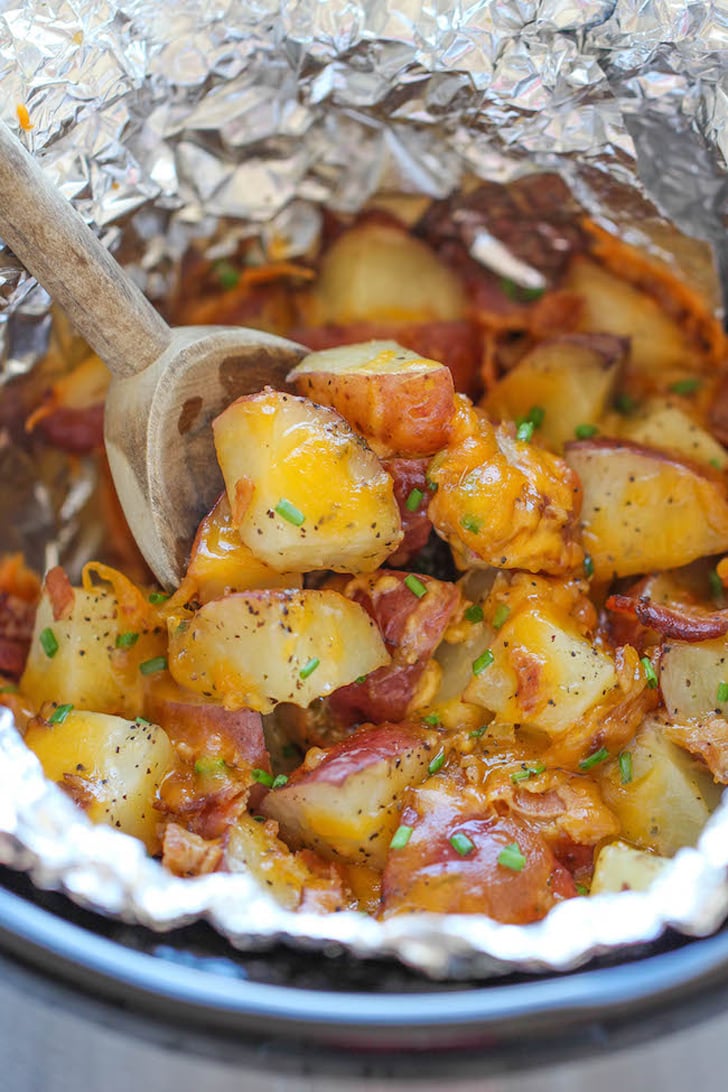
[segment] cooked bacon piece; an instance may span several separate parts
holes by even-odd
[[[666,638],[692,643],[715,639],[728,633],[728,610],[708,611],[703,608],[682,604],[676,604],[671,607],[656,603],[645,597],[635,597],[617,594],[609,597],[605,605],[607,610],[634,618],[645,627],[656,631]]]
[[[340,688],[328,700],[334,718],[346,724],[368,721],[375,723],[403,720],[432,654],[439,643],[460,602],[460,593],[455,586],[427,576],[388,571],[356,578],[347,585],[346,594],[364,607],[380,628],[386,646],[392,657],[392,663],[371,673],[362,681]],[[407,580],[413,578],[427,590],[420,598],[407,585]]]
[[[155,807],[165,815],[206,840],[213,840],[222,836],[229,827],[234,823],[245,809],[252,782],[249,771],[240,771],[226,767],[222,761],[212,760],[202,769],[203,763],[201,759],[196,769],[179,769],[167,775],[160,787]]]
[[[37,430],[49,444],[70,454],[84,455],[103,447],[103,431],[104,409],[103,402],[86,408],[57,407],[37,422]]]
[[[427,512],[430,495],[427,485],[426,472],[428,459],[395,459],[383,460],[383,465],[394,481],[394,494],[399,508],[404,537],[394,554],[390,555],[387,564],[396,567],[405,567],[414,555],[426,545],[432,528]],[[415,489],[421,493],[421,498],[413,510],[406,504]]]
[[[664,734],[676,744],[703,760],[717,782],[728,785],[728,720],[720,716],[709,716],[677,724],[664,724]]]
[[[222,847],[218,840],[206,840],[173,822],[168,822],[165,827],[162,844],[162,864],[175,875],[185,877],[201,875],[216,871],[222,859]]]
[[[64,569],[60,566],[55,566],[46,573],[44,584],[51,604],[54,621],[69,618],[73,610],[74,600],[74,590]]]
[[[423,786],[410,791],[399,822],[413,829],[407,843],[401,848],[390,849],[383,877],[382,892],[383,915],[420,910],[444,913],[483,913],[501,922],[523,924],[541,919],[556,902],[577,894],[571,875],[558,861],[542,837],[521,820],[512,816],[497,817],[478,797],[457,784],[440,778],[436,786],[432,779]]]
[[[35,605],[5,592],[0,592],[0,673],[18,679],[23,672],[31,641],[36,610]]]

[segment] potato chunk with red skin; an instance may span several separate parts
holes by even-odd
[[[280,572],[305,572],[327,570],[350,573],[374,571],[397,548],[403,536],[392,481],[373,452],[336,411],[290,394],[269,389],[237,400],[213,421],[215,444],[234,523],[242,540],[259,559]]]
[[[400,456],[413,458],[432,455],[446,445],[450,436],[450,424],[454,409],[454,389],[452,375],[445,365],[418,355],[392,341],[374,341],[315,352],[304,358],[287,377],[301,395],[337,410],[380,457]]]
[[[427,473],[437,489],[429,503],[428,514],[437,532],[448,541],[461,567],[517,568],[556,575],[570,572],[583,562],[583,551],[578,538],[581,490],[578,478],[560,457],[516,439],[513,425],[494,426],[482,416],[474,420],[474,426],[434,458]]]
[[[480,913],[505,923],[524,924],[542,919],[555,903],[577,894],[571,875],[558,861],[541,836],[513,816],[497,817],[476,795],[457,783],[440,777],[408,792],[399,823],[412,829],[406,846],[389,849],[382,885],[382,913],[384,917],[403,912]],[[503,851],[515,845],[524,862],[520,869],[508,867],[509,852],[502,858]]]
[[[396,828],[403,791],[427,778],[428,766],[439,745],[437,734],[406,724],[363,726],[352,736],[326,751],[308,753],[306,760],[283,787],[270,791],[261,805],[262,813],[278,822],[285,840],[295,847],[306,846],[326,857],[382,868],[388,845]]]

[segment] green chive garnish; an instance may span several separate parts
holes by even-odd
[[[530,421],[524,421],[517,425],[516,436],[517,440],[524,442],[528,442],[532,439],[535,429],[535,425]]]
[[[484,617],[484,613],[482,607],[477,604],[471,604],[464,612],[464,619],[472,623],[478,623],[482,621]]]
[[[256,768],[251,771],[251,775],[254,781],[263,785],[272,789],[275,778],[271,773],[259,768]]]
[[[637,402],[628,394],[623,392],[618,395],[615,400],[615,408],[620,414],[627,415],[631,414],[637,407]]]
[[[72,712],[74,708],[73,704],[62,704],[57,706],[48,719],[48,723],[53,724],[63,724],[67,717]]]
[[[584,884],[580,883],[575,884],[577,895],[582,896],[588,896],[589,892],[588,888]]]
[[[168,600],[171,596],[167,593],[161,592],[153,592],[148,596],[148,600],[150,604],[160,604]]]
[[[275,508],[275,512],[288,522],[296,526],[301,526],[305,520],[305,515],[291,502],[285,498],[281,498]]]
[[[427,489],[431,492],[435,493],[438,489],[438,483],[427,477],[426,482]]]
[[[450,837],[449,841],[452,847],[460,856],[465,857],[475,850],[475,845],[468,836],[461,832],[457,832]]]
[[[689,395],[698,391],[702,385],[702,381],[696,377],[679,380],[670,384],[669,389],[670,391],[680,395]]]
[[[589,578],[593,577],[594,571],[594,565],[592,557],[588,554],[585,554],[583,565],[585,575]]]
[[[714,457],[709,460],[709,465],[718,470],[722,470],[723,466],[721,462],[718,458]]]
[[[472,671],[475,676],[479,675],[493,664],[495,658],[491,649],[486,649],[472,664]]]
[[[39,639],[42,648],[48,658],[53,658],[59,650],[59,644],[55,635],[51,628],[47,627],[40,632]]]
[[[606,760],[609,756],[609,751],[603,747],[598,750],[579,762],[579,768],[586,771]]]
[[[503,293],[516,302],[531,302],[540,299],[545,292],[545,288],[526,287],[518,284],[511,279],[503,277],[500,281],[500,286]]]
[[[283,774],[278,774],[273,780],[271,785],[272,789],[276,789],[281,787],[287,783],[289,779],[287,775]]]
[[[391,839],[389,848],[395,850],[404,848],[408,843],[413,831],[413,827],[404,824],[400,825]]]
[[[136,716],[134,723],[142,727],[152,727],[152,722],[141,716]]]
[[[414,574],[408,574],[404,581],[405,586],[418,598],[422,598],[427,592],[427,588],[424,583],[417,578]]]
[[[655,689],[658,685],[658,678],[651,661],[648,656],[643,656],[640,661],[642,665],[646,678],[648,688]]]
[[[428,766],[428,774],[433,775],[441,769],[445,761],[445,751],[443,747],[430,762]]]
[[[216,773],[221,771],[227,766],[223,758],[204,757],[195,761],[194,768],[194,773],[201,775],[207,775]]]
[[[317,656],[311,659],[300,669],[299,674],[300,678],[305,680],[315,671],[320,664],[320,660]]]
[[[510,607],[505,604],[499,604],[494,613],[493,620],[493,625],[496,630],[499,630],[507,620],[510,614]]]
[[[716,699],[718,704],[722,704],[728,701],[728,683],[722,681],[718,686],[716,694]]]
[[[213,267],[216,278],[223,289],[229,290],[237,286],[240,278],[240,274],[230,262],[225,260],[220,260],[215,263]]]
[[[510,870],[518,872],[522,871],[526,863],[526,858],[522,853],[517,843],[514,842],[505,847],[499,854],[497,858],[497,863]]]
[[[361,675],[355,679],[355,683],[361,685],[359,684],[363,684],[366,681],[367,677],[366,675]]]
[[[709,572],[708,578],[711,594],[714,599],[719,601],[723,599],[724,595],[724,589],[722,581],[716,570],[714,569]]]
[[[534,776],[544,772],[546,768],[544,764],[539,761],[531,766],[524,766],[521,770],[516,772],[511,775],[512,782],[517,783],[521,781],[527,780],[532,776]]]
[[[470,731],[468,734],[469,738],[475,739],[480,738],[484,735],[487,730],[488,725],[483,725],[478,728]]]
[[[139,633],[133,632],[124,632],[117,635],[115,643],[116,647],[120,649],[129,649],[136,643],[139,638]]]
[[[413,488],[409,494],[405,502],[405,506],[409,512],[413,512],[417,511],[424,496],[424,493],[418,488]]]
[[[481,529],[481,523],[477,518],[471,515],[464,515],[460,521],[460,526],[465,530],[477,535]]]
[[[622,784],[627,784],[631,782],[633,777],[632,756],[629,751],[624,751],[619,754],[618,760]]]
[[[167,658],[163,656],[159,656],[143,662],[139,666],[140,672],[144,675],[150,675],[166,669],[167,667]]]
[[[9,694],[18,693],[18,685],[10,683],[0,687],[0,694]]]
[[[576,438],[581,440],[591,438],[598,432],[598,428],[596,425],[589,423],[584,423],[576,426],[575,430],[574,430]]]
[[[440,718],[437,714],[433,713],[427,715],[422,718],[424,723],[430,726],[439,726],[441,722]]]

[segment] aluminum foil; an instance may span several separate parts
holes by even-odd
[[[307,253],[318,233],[321,205],[354,212],[380,189],[446,196],[469,174],[501,183],[535,169],[559,170],[592,217],[679,267],[721,303],[709,266],[728,276],[724,229],[728,202],[728,8],[690,0],[462,0],[279,0],[218,0],[213,6],[185,0],[162,6],[147,0],[0,0],[0,117],[23,137],[67,196],[153,297],[163,298],[179,258],[193,238],[212,239],[219,255],[251,232],[281,257]],[[35,758],[24,746],[8,713],[0,711],[0,862],[30,871],[38,886],[62,889],[81,904],[160,930],[204,917],[240,948],[286,942],[398,959],[433,976],[470,977],[517,970],[569,970],[598,953],[651,940],[669,926],[697,936],[711,932],[728,916],[728,801],[712,817],[697,848],[682,850],[649,891],[566,901],[535,926],[506,926],[478,916],[402,916],[380,923],[354,912],[317,916],[283,911],[247,876],[218,874],[184,881],[167,874],[132,838],[90,823],[56,787],[45,781]],[[28,375],[48,344],[50,300],[4,248],[0,247],[0,385]],[[73,530],[93,476],[70,483],[62,501],[37,486],[28,492],[39,518],[25,518],[32,556],[56,557]],[[32,454],[0,446],[0,453],[32,480]],[[663,217],[688,233],[675,253]],[[505,260],[496,245],[477,255],[487,261]],[[22,526],[12,530],[25,546]]]

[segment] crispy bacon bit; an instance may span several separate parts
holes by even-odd
[[[103,430],[104,408],[103,403],[82,408],[60,407],[51,408],[44,412],[45,406],[28,420],[28,427],[37,428],[47,443],[70,454],[83,455],[103,448]]]
[[[728,610],[708,611],[703,608],[680,604],[669,607],[656,603],[645,597],[635,597],[618,594],[609,597],[605,605],[608,610],[634,619],[649,629],[655,630],[664,637],[691,643],[715,639],[728,634]]]
[[[74,591],[66,572],[62,567],[57,566],[48,571],[45,580],[45,586],[52,608],[54,621],[69,618],[72,612],[75,598]]]
[[[222,848],[219,840],[206,840],[173,822],[169,822],[165,825],[162,847],[162,864],[175,875],[185,877],[207,874],[218,869],[222,856]]]
[[[221,769],[219,776],[196,775],[192,769],[172,771],[161,783],[155,807],[162,813],[181,822],[186,829],[207,840],[212,840],[222,836],[245,809],[251,782],[249,774],[238,770]]]
[[[717,782],[728,785],[728,721],[721,716],[710,716],[679,724],[664,724],[664,734],[676,744],[703,760]]]
[[[35,605],[5,592],[0,592],[0,673],[18,679],[23,672],[29,649],[32,636],[36,609]]]

